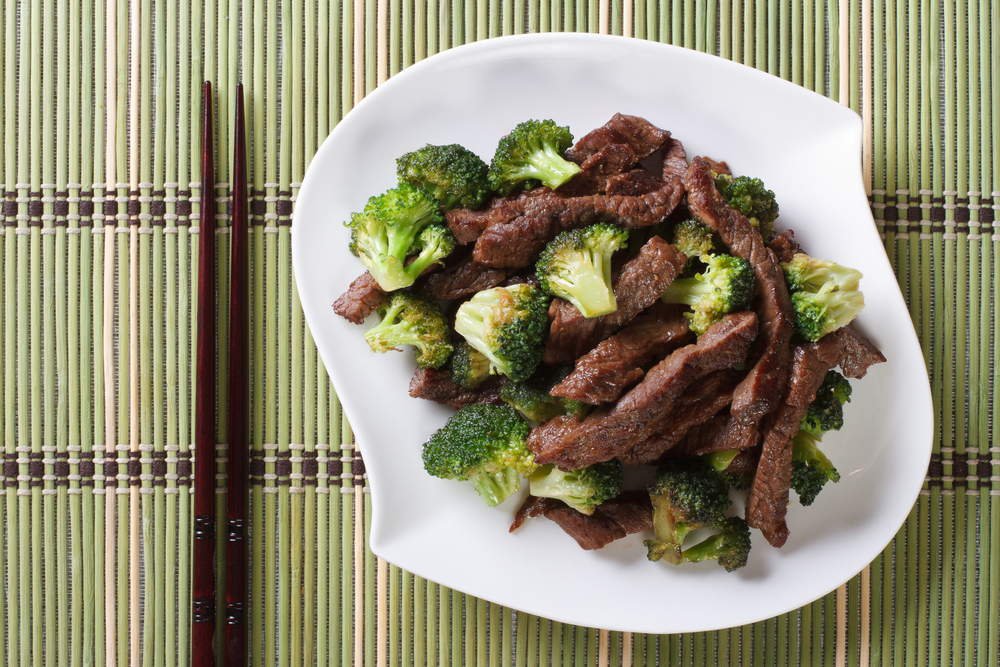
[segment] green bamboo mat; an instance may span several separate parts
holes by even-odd
[[[206,196],[216,200],[219,284],[227,284],[229,141],[237,80],[247,87],[252,186],[252,664],[256,667],[303,665],[888,665],[997,665],[1000,654],[1000,437],[990,428],[996,402],[992,370],[1000,358],[995,339],[1000,255],[991,231],[1000,199],[1000,174],[993,171],[1000,140],[1000,4],[993,0],[856,1],[624,0],[277,0],[188,2],[4,0],[0,35],[3,232],[1,239],[3,500],[0,504],[4,563],[1,613],[6,667],[85,665],[185,667],[189,658],[192,440],[197,214]],[[294,199],[311,155],[333,126],[366,92],[411,63],[455,45],[504,34],[560,30],[622,34],[702,50],[757,67],[840,101],[862,114],[867,128],[864,161],[875,216],[929,364],[938,431],[925,487],[905,525],[872,565],[835,593],[786,615],[729,631],[651,637],[569,626],[514,611],[446,589],[379,561],[364,547],[370,507],[360,454],[302,316],[289,265]],[[217,89],[219,189],[204,194],[197,184],[201,80],[212,79]],[[225,511],[226,444],[217,445],[218,512]],[[226,347],[228,293],[219,293],[220,347]],[[225,417],[220,415],[218,443],[226,443]]]

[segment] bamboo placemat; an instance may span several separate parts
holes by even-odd
[[[1000,170],[993,169],[1000,141],[1000,5],[995,0],[943,1],[648,0],[513,0],[256,0],[252,2],[115,0],[97,6],[78,0],[3,0],[2,91],[2,377],[4,598],[0,612],[7,666],[90,665],[183,667],[189,663],[192,439],[197,217],[206,196],[217,205],[220,351],[227,341],[230,144],[236,81],[246,84],[251,181],[253,479],[252,488],[251,652],[253,665],[658,665],[996,665],[1000,655],[1000,438],[990,424],[1000,396],[993,391],[1000,273],[992,228],[1000,200]],[[379,83],[417,60],[461,43],[506,34],[552,30],[611,33],[678,44],[755,66],[850,105],[866,122],[864,165],[878,227],[906,298],[930,371],[938,432],[926,484],[905,525],[879,558],[838,591],[787,615],[730,631],[651,637],[574,627],[511,611],[422,580],[374,558],[364,546],[370,509],[361,457],[303,319],[289,265],[295,197],[311,155],[341,116]],[[212,79],[217,93],[218,189],[204,194],[197,183],[201,85]],[[223,406],[217,444],[218,517],[224,520],[227,433]],[[226,354],[219,354],[219,405],[226,406]]]

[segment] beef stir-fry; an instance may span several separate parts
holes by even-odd
[[[469,481],[491,507],[507,500],[528,478],[529,494],[514,516],[511,532],[531,517],[548,517],[588,551],[637,532],[653,532],[645,542],[650,560],[677,563],[713,560],[730,571],[746,565],[753,527],[775,548],[788,540],[787,507],[793,490],[802,506],[812,504],[826,483],[839,481],[833,454],[824,451],[823,434],[841,429],[853,380],[886,358],[851,323],[864,305],[857,270],[808,255],[791,230],[775,231],[779,202],[757,177],[735,175],[727,163],[700,155],[689,160],[680,140],[643,118],[619,114],[573,143],[569,129],[550,121],[526,121],[502,138],[489,165],[462,146],[426,146],[398,158],[399,186],[373,198],[350,219],[351,249],[366,269],[332,307],[339,314],[359,326],[377,312],[380,320],[365,336],[375,352],[412,346],[418,351],[409,395],[454,407],[457,413],[423,447],[426,472],[439,478]],[[623,489],[627,466],[655,466],[655,478],[647,489]],[[735,515],[730,493],[747,493],[746,516]],[[712,534],[695,545],[686,536],[705,527]]]

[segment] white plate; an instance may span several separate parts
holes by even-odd
[[[375,554],[409,571],[455,589],[517,609],[560,621],[614,630],[659,633],[702,631],[747,624],[795,609],[837,588],[877,556],[906,519],[925,476],[931,447],[932,409],[926,370],[911,321],[869,211],[861,176],[861,122],[857,115],[830,100],[763,73],[710,56],[644,41],[595,35],[542,34],[488,40],[450,50],[412,66],[379,87],[344,118],[319,149],[302,184],[295,213],[293,256],[296,283],[310,328],[364,454],[374,506],[370,543]],[[454,411],[407,396],[413,367],[412,353],[375,355],[361,336],[377,318],[357,327],[334,314],[330,305],[364,269],[347,249],[349,235],[342,223],[371,196],[395,185],[395,157],[427,144],[461,143],[489,161],[500,137],[524,119],[549,117],[569,126],[577,137],[607,121],[616,112],[639,115],[672,132],[694,154],[727,160],[736,172],[759,176],[777,194],[781,210],[778,227],[795,229],[797,239],[812,253],[862,270],[866,306],[857,323],[889,358],[855,386],[842,431],[828,435],[823,446],[843,474],[841,483],[828,485],[811,508],[802,508],[793,498],[788,517],[791,535],[782,550],[771,549],[755,530],[749,566],[731,574],[712,563],[677,567],[647,561],[639,534],[595,552],[584,551],[552,521],[531,519],[514,535],[506,530],[523,494],[495,508],[486,507],[470,484],[432,478],[422,470],[421,445]]]

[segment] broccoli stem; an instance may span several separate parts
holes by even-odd
[[[664,302],[681,304],[693,307],[699,303],[704,297],[712,294],[716,291],[716,287],[708,281],[695,277],[675,279],[668,287],[661,297]]]
[[[537,179],[552,189],[556,189],[581,171],[578,165],[565,159],[552,147],[547,144],[540,146],[541,150],[532,153],[522,168],[517,171],[518,178],[526,179]]]
[[[492,507],[501,503],[520,488],[520,479],[518,474],[513,468],[508,466],[501,471],[494,473],[482,472],[470,478],[473,485],[488,505]]]
[[[593,271],[580,271],[572,274],[573,292],[578,295],[569,299],[587,319],[616,312],[617,306],[615,295],[599,272]]]

